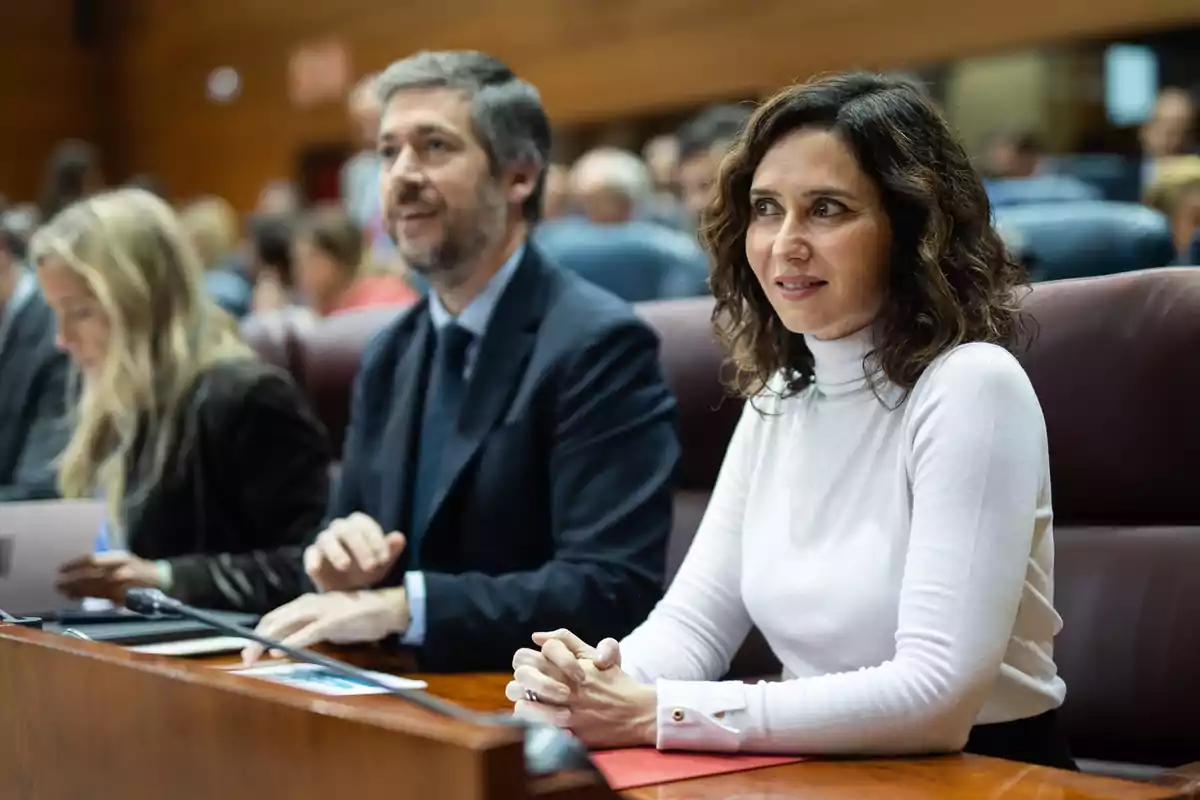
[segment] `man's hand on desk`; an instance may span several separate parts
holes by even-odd
[[[343,592],[305,595],[267,614],[259,623],[256,632],[294,647],[308,647],[323,642],[342,644],[376,642],[405,631],[409,623],[409,609],[404,588],[391,588],[371,591]],[[253,642],[242,651],[243,661],[248,664],[260,658],[265,648]]]
[[[356,512],[345,518],[334,520],[304,552],[304,564],[306,572],[318,589],[324,592],[366,589],[376,585],[382,580],[403,552],[406,544],[405,536],[397,532],[385,534],[380,525],[367,515]]]

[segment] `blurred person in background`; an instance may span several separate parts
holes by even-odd
[[[78,557],[62,565],[57,584],[66,596],[104,598],[120,603],[129,587],[154,587],[197,606],[262,613],[303,586],[300,551],[316,532],[327,500],[331,453],[323,430],[288,375],[259,361],[239,336],[235,325],[204,293],[200,262],[174,211],[160,199],[142,190],[123,189],[95,196],[68,208],[37,232],[30,249],[40,283],[58,322],[59,342],[81,373],[82,387],[71,439],[59,464],[58,484],[65,498],[104,496],[108,503],[104,551]]]
[[[659,202],[666,203],[677,202],[679,197],[679,185],[678,178],[680,150],[678,137],[674,134],[664,134],[653,137],[644,144],[642,155],[650,174],[654,192]]]
[[[296,216],[302,209],[303,203],[299,189],[293,181],[280,179],[271,181],[264,185],[260,192],[255,209],[255,214],[270,216]]]
[[[258,214],[251,217],[248,225],[249,273],[252,286],[251,310],[255,313],[275,311],[295,304],[292,243],[295,230],[295,217],[290,214]]]
[[[361,79],[351,90],[348,101],[348,114],[353,125],[359,150],[344,163],[340,172],[340,190],[342,202],[348,214],[362,228],[368,228],[379,205],[380,158],[376,150],[376,146],[381,110],[376,88],[377,75],[371,74]]]
[[[692,219],[693,226],[713,196],[713,188],[721,161],[740,135],[751,113],[751,108],[738,104],[709,107],[685,124],[678,133],[678,178],[680,197],[684,207]]]
[[[411,305],[419,295],[400,277],[388,274],[367,274],[363,264],[364,254],[362,230],[350,215],[339,207],[330,206],[311,210],[300,224],[294,241],[293,252],[296,287],[299,294],[320,317],[351,309],[382,305]]]
[[[655,200],[651,176],[644,162],[631,152],[613,148],[599,148],[586,153],[573,165],[569,178],[572,201],[583,215],[544,225],[536,231],[535,240],[551,260],[631,303],[705,294],[709,260],[693,236],[646,220],[642,211]]]
[[[1138,131],[1143,157],[1143,185],[1148,186],[1153,182],[1155,165],[1159,159],[1197,154],[1198,99],[1185,89],[1177,87],[1167,87],[1160,92],[1151,115]]]
[[[166,187],[162,180],[156,176],[144,173],[136,175],[124,185],[128,188],[135,188],[147,191],[169,202],[170,200]]]
[[[1152,181],[1145,193],[1145,203],[1166,215],[1171,228],[1173,242],[1180,260],[1189,260],[1191,245],[1200,230],[1200,155],[1186,155],[1160,159],[1155,166]]]
[[[571,216],[573,211],[569,180],[569,169],[559,164],[550,164],[546,170],[544,180],[542,223],[544,224]]]
[[[67,206],[102,189],[104,181],[99,162],[99,157],[94,147],[86,142],[78,140],[68,140],[59,144],[49,160],[43,180],[39,202],[39,212],[43,220],[48,220]]]
[[[181,223],[198,255],[204,272],[203,279],[205,289],[217,304],[236,319],[241,319],[249,313],[252,303],[252,287],[236,268],[235,255],[237,251],[239,222],[237,213],[227,201],[217,197],[206,197],[190,203],[181,210]]]
[[[1019,179],[1028,178],[1038,174],[1041,169],[1044,156],[1044,150],[1038,136],[1031,131],[1015,130],[1005,130],[996,132],[989,136],[985,146],[982,171],[985,176],[995,179]]]
[[[69,437],[67,411],[69,360],[55,345],[56,331],[55,316],[45,301],[26,260],[28,242],[39,223],[38,210],[32,205],[0,211],[0,502],[51,498],[56,495],[55,459],[60,455]]]

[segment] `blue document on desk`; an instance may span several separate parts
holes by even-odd
[[[343,675],[320,665],[297,663],[288,663],[254,667],[233,671],[234,674],[260,678],[322,694],[340,696],[386,694],[387,689]],[[426,682],[372,671],[371,676],[397,689],[423,689],[427,687]]]

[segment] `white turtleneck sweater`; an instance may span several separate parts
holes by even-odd
[[[869,331],[832,342],[805,338],[815,358],[815,384],[786,401],[766,393],[755,402],[766,417],[747,406],[730,443],[709,507],[678,575],[650,617],[621,643],[623,665],[636,679],[657,684],[659,748],[821,754],[903,754],[959,750],[973,725],[1023,719],[1060,706],[1066,692],[1052,658],[1052,640],[1062,623],[1052,604],[1053,553],[1048,456],[1044,419],[1032,386],[1018,362],[1002,348],[976,343],[956,347],[930,365],[908,397],[881,379],[878,397],[864,375],[863,358],[870,348]],[[753,624],[759,627],[784,667],[784,681],[752,684],[718,681]]]

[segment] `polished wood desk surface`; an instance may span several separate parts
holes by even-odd
[[[1200,796],[1177,787],[1135,783],[1079,774],[971,755],[954,755],[913,759],[817,760],[629,790],[621,794],[632,800],[852,800],[875,796],[896,800],[1082,800],[1165,800]],[[510,707],[503,694],[509,674],[417,674],[403,669],[404,663],[375,653],[338,653],[359,666],[416,677],[427,682],[430,693],[478,711],[498,711]],[[392,697],[373,695],[337,699],[358,706],[376,707],[398,701]],[[233,656],[198,659],[211,667],[234,668],[242,666]]]

